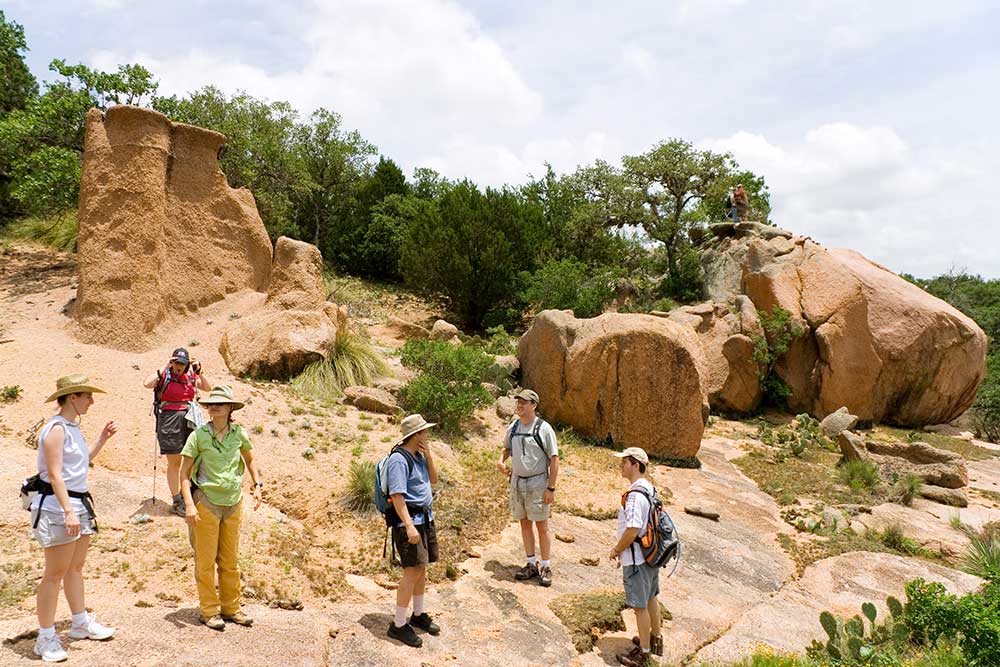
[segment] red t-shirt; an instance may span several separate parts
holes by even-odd
[[[163,410],[186,410],[188,402],[195,398],[197,376],[191,371],[179,376],[169,374],[169,382],[165,382],[160,397],[160,401],[163,405]]]

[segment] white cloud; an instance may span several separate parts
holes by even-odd
[[[622,48],[622,57],[627,66],[637,72],[641,78],[648,81],[652,79],[655,73],[656,67],[655,59],[649,51],[635,44],[627,45]]]

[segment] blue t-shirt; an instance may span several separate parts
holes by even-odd
[[[422,524],[433,520],[433,514],[430,510],[433,497],[428,468],[425,458],[419,453],[414,456],[415,462],[410,473],[406,455],[398,451],[390,455],[387,464],[387,479],[388,493],[390,497],[397,494],[403,494],[404,502],[409,506],[418,506],[428,508],[426,513],[411,510],[410,514],[414,525]],[[404,525],[401,521],[398,525]]]

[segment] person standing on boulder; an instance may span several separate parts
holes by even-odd
[[[249,470],[253,485],[254,510],[258,509],[262,501],[262,484],[252,453],[253,446],[243,427],[232,422],[232,413],[245,404],[234,397],[231,387],[218,385],[203,402],[211,420],[191,433],[181,453],[181,491],[186,510],[185,516],[195,553],[195,578],[198,591],[202,623],[215,630],[224,630],[226,621],[245,626],[253,625],[253,620],[240,610],[240,575],[238,567],[238,549],[241,518],[243,473]]]
[[[188,351],[184,348],[176,348],[166,367],[147,378],[143,386],[154,390],[154,411],[156,422],[156,434],[161,454],[167,458],[166,474],[169,491],[172,497],[172,513],[184,516],[184,504],[180,491],[181,451],[191,433],[201,422],[200,410],[194,402],[197,390],[209,391],[212,387],[201,373],[200,363],[191,361]]]
[[[37,612],[39,630],[33,651],[45,662],[65,661],[68,656],[55,632],[54,622],[61,584],[72,614],[72,625],[68,635],[71,639],[110,639],[116,630],[102,625],[86,610],[83,569],[91,537],[98,531],[88,484],[89,464],[100,452],[105,444],[118,430],[113,420],[106,423],[94,445],[88,448],[80,429],[81,418],[94,402],[93,393],[106,393],[92,384],[85,374],[74,374],[57,379],[55,391],[45,402],[58,401],[59,412],[44,425],[39,433],[37,462],[39,484],[31,506],[33,535],[44,550],[45,568],[37,589]]]
[[[526,389],[515,395],[515,412],[517,417],[506,431],[501,456],[496,465],[499,471],[510,478],[509,499],[512,518],[520,523],[523,544],[527,563],[513,575],[521,582],[538,577],[540,585],[547,587],[552,585],[551,554],[551,538],[548,521],[554,497],[559,469],[559,461],[556,434],[549,424],[535,414],[540,396],[532,390]],[[537,529],[540,560],[536,557],[534,529]],[[511,467],[507,466],[507,459],[511,459]]]
[[[749,202],[747,193],[742,184],[739,184],[733,192],[733,203],[735,207],[737,221],[747,221],[749,210]]]
[[[404,417],[401,423],[402,439],[394,446],[386,464],[388,494],[396,520],[392,528],[393,544],[404,572],[397,589],[394,618],[387,631],[388,636],[413,647],[420,647],[424,641],[415,633],[414,627],[434,636],[440,634],[440,628],[425,610],[426,565],[438,561],[438,545],[432,505],[433,498],[432,485],[438,481],[437,472],[429,444],[429,429],[437,424],[427,422],[420,414]],[[407,619],[411,599],[413,608],[412,615]]]
[[[623,581],[627,606],[635,612],[639,636],[632,641],[637,644],[631,652],[617,656],[619,663],[628,667],[650,667],[654,664],[651,654],[662,655],[661,616],[658,599],[659,589],[659,570],[646,563],[641,551],[634,543],[646,533],[652,498],[655,492],[650,482],[644,477],[649,461],[646,451],[637,447],[630,447],[614,455],[620,459],[620,474],[630,482],[629,488],[622,496],[621,506],[618,510],[617,543],[612,547],[609,557],[619,562],[623,570]]]

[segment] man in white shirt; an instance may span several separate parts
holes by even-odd
[[[628,653],[617,656],[619,663],[628,667],[647,667],[654,664],[651,652],[662,655],[661,618],[659,607],[659,568],[652,567],[645,562],[638,540],[645,534],[651,505],[650,499],[656,494],[651,484],[644,476],[649,460],[644,450],[637,447],[630,447],[614,455],[621,459],[621,475],[630,481],[630,486],[623,496],[618,515],[617,542],[610,552],[610,559],[619,560],[623,570],[623,579],[627,606],[633,609],[636,616],[638,631],[638,646]]]
[[[540,585],[547,587],[552,584],[552,572],[550,563],[551,545],[548,522],[559,470],[559,459],[555,432],[549,424],[536,415],[536,408],[539,400],[538,393],[526,388],[515,396],[515,410],[518,417],[508,428],[505,434],[504,447],[497,465],[498,470],[510,478],[510,505],[512,518],[520,523],[527,564],[515,573],[515,578],[521,582],[538,577]],[[541,560],[536,559],[535,540],[533,525],[537,530]],[[512,466],[506,466],[509,458]]]

